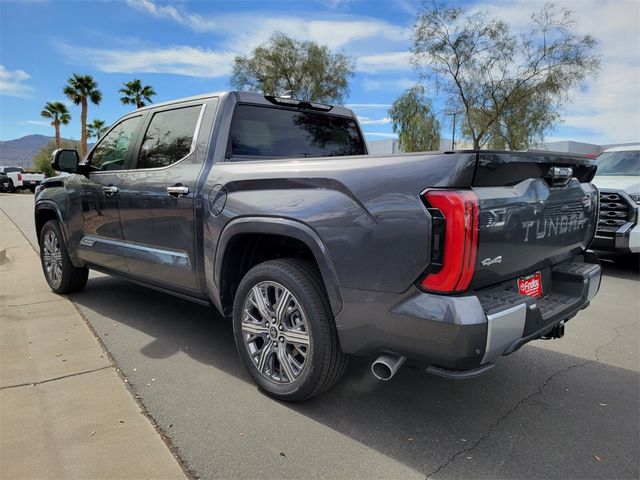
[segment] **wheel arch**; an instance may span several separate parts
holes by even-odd
[[[65,226],[59,209],[55,203],[44,201],[40,201],[35,206],[34,213],[36,234],[39,242],[39,240],[42,229],[47,221],[52,220],[57,220],[59,224],[63,236],[63,240],[67,243],[66,232]]]
[[[261,217],[244,217],[230,222],[223,231],[220,237],[216,251],[214,265],[214,279],[219,296],[219,304],[222,308],[223,313],[228,314],[232,310],[233,300],[237,286],[244,273],[256,263],[256,259],[266,260],[288,256],[303,258],[309,257],[318,267],[328,296],[333,314],[337,315],[342,308],[343,303],[338,280],[333,264],[325,246],[316,232],[308,226],[298,221],[283,218]],[[259,252],[260,246],[274,249],[267,252]],[[286,254],[295,252],[295,255]]]

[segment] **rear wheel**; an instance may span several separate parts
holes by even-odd
[[[284,259],[265,262],[254,267],[243,278],[238,288],[234,303],[233,321],[236,344],[245,366],[255,382],[270,395],[281,400],[302,401],[327,390],[337,382],[345,370],[346,357],[340,348],[335,324],[321,278],[316,268],[308,262],[297,259]]]
[[[10,178],[6,189],[7,193],[14,193],[16,190],[13,182]]]
[[[62,294],[69,293],[80,290],[86,285],[88,277],[88,269],[83,267],[74,267],[69,257],[65,246],[63,240],[58,222],[54,220],[50,220],[44,225],[40,234],[40,254],[43,271],[46,279],[50,287],[54,292]]]

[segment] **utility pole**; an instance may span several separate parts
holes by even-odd
[[[455,141],[456,121],[456,116],[458,112],[454,112],[453,115],[452,134],[452,150],[455,150]]]
[[[454,111],[456,112],[445,113],[445,115],[452,116],[453,116],[452,127],[452,134],[451,149],[455,151],[455,142],[456,122],[456,116],[464,112],[460,111]]]

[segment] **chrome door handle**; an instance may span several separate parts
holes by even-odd
[[[189,192],[189,188],[186,186],[169,186],[171,187],[167,187],[167,193],[170,195],[174,196],[178,196],[187,195]]]
[[[118,187],[112,186],[105,186],[107,187],[102,187],[102,192],[103,192],[105,196],[111,196],[116,193],[118,193]]]

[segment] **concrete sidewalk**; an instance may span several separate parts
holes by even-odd
[[[185,478],[182,469],[127,389],[112,363],[74,306],[66,297],[53,294],[44,280],[38,256],[27,240],[4,213],[0,211],[0,250],[6,249],[6,260],[0,262],[0,479],[79,478],[85,479],[148,478]]]

